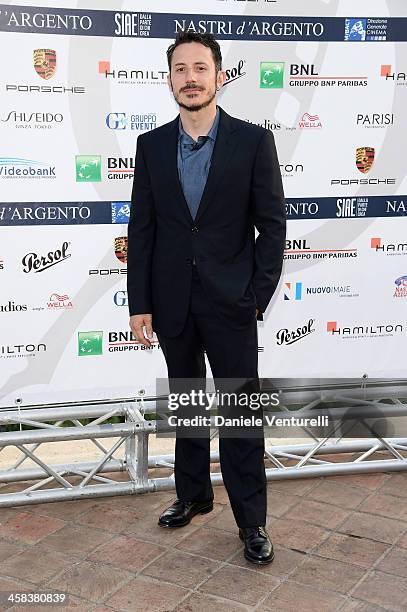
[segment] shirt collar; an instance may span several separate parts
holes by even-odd
[[[216,139],[217,133],[220,117],[219,107],[216,107],[216,115],[213,123],[207,135],[207,138],[213,141],[217,140]],[[185,132],[182,126],[181,119],[179,117],[179,126],[178,139],[187,140],[185,141],[195,142],[190,135]]]

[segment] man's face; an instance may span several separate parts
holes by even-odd
[[[211,49],[199,43],[193,42],[189,43],[184,43],[178,46],[173,53],[171,65],[171,71],[168,77],[168,82],[173,93],[175,99],[179,106],[193,112],[198,111],[208,106],[214,100],[217,88],[223,85],[225,78],[224,71],[219,71],[216,75],[216,69]]]

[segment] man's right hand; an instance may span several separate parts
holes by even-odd
[[[151,349],[151,342],[149,341],[153,339],[152,314],[138,314],[130,317],[129,325],[134,337],[141,343],[147,347]],[[144,335],[144,326],[146,328],[146,332]]]

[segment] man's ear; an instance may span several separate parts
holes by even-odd
[[[217,85],[218,89],[221,89],[226,81],[226,72],[223,70],[219,70],[217,76]]]
[[[168,73],[167,76],[167,83],[169,88],[171,92],[173,91],[171,79],[170,73]]]

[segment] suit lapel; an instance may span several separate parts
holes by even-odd
[[[212,200],[217,188],[230,160],[233,150],[237,144],[237,140],[234,136],[234,128],[232,118],[220,108],[220,120],[209,172],[208,177],[195,219],[195,223],[199,220]]]
[[[170,164],[169,167],[169,190],[173,192],[186,212],[190,221],[193,222],[189,207],[186,201],[179,178],[178,167],[178,150],[179,114],[169,125],[169,146],[170,150],[169,159]],[[165,155],[168,150],[168,141],[167,143],[163,143],[162,152]],[[168,158],[164,158],[164,167],[168,167]]]

